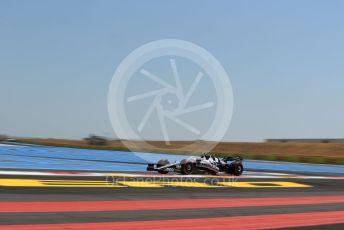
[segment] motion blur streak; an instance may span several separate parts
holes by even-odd
[[[71,201],[33,202],[0,202],[0,212],[73,212],[96,211],[139,210],[157,210],[180,209],[214,208],[231,207],[243,207],[266,206],[291,205],[321,204],[344,203],[344,196],[303,196],[291,198],[289,197],[265,198],[247,198],[225,199],[200,199],[160,200],[131,200],[125,201],[121,200],[113,201]]]
[[[268,215],[248,216],[228,217],[212,218],[192,219],[170,220],[141,221],[127,222],[88,223],[64,224],[57,224],[53,225],[49,224],[25,225],[13,225],[1,226],[0,229],[13,230],[50,230],[67,229],[71,230],[94,229],[124,229],[128,230],[145,229],[149,230],[156,229],[168,229],[195,229],[206,230],[221,229],[226,230],[230,228],[241,229],[258,229],[281,228],[293,227],[310,226],[344,223],[344,211],[335,211],[331,212],[312,212],[304,213],[284,214]]]

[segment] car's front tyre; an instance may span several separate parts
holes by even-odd
[[[194,164],[191,162],[181,162],[181,173],[184,175],[189,175],[193,173],[194,169]]]
[[[171,163],[167,160],[159,160],[157,164],[157,168],[159,168],[167,165]],[[158,172],[161,174],[166,174],[170,171],[164,170],[159,170]]]
[[[242,175],[244,169],[242,163],[238,162],[234,162],[229,165],[228,173],[233,175],[238,176]]]

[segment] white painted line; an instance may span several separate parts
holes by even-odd
[[[256,175],[252,174],[244,175],[237,177],[229,175],[220,175],[216,176],[208,175],[181,175],[175,174],[165,175],[150,173],[152,174],[142,174],[120,173],[110,173],[76,172],[53,172],[31,171],[0,171],[0,175],[21,175],[26,176],[24,175],[31,176],[79,176],[84,177],[82,176],[105,177],[130,177],[153,178],[171,178],[175,177],[186,178],[241,178],[254,178],[267,179],[271,178],[278,179],[276,178],[285,179],[340,179],[338,180],[344,179],[344,176],[315,176],[295,175],[291,174],[281,175],[273,175],[273,172],[270,176],[269,173],[264,173],[264,175]]]

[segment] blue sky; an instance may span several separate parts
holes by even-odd
[[[140,45],[159,39],[174,38],[190,41],[207,49],[222,63],[231,78],[235,103],[232,123],[225,140],[259,140],[267,138],[326,138],[343,137],[344,125],[344,88],[344,1],[294,0],[272,1],[156,1],[76,1],[14,1],[0,0],[0,133],[18,136],[73,138],[84,137],[90,133],[114,137],[107,111],[107,92],[113,73],[123,58]]]

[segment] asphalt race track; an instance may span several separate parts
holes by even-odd
[[[166,176],[143,174],[139,177],[121,173],[93,176],[75,176],[75,172],[69,173],[64,171],[64,176],[2,175],[0,182],[2,186],[0,193],[0,229],[87,229],[91,228],[108,229],[160,229],[162,225],[166,229],[228,229],[229,226],[241,229],[284,228],[320,225],[326,228],[339,228],[339,224],[344,224],[344,185],[342,176],[328,176],[318,179],[314,176],[272,176],[275,178],[264,178],[264,173],[257,173],[261,178],[238,178],[222,176],[214,177],[192,177]],[[267,173],[265,177],[272,177]]]
[[[224,175],[213,176],[205,175],[182,176],[173,174],[163,175],[138,171],[118,171],[114,172],[89,170],[78,170],[18,169],[6,167],[0,170],[0,229],[12,230],[55,229],[191,229],[260,229],[283,228],[312,229],[344,229],[344,175],[340,173],[304,173],[292,171],[279,172],[270,170],[248,170],[240,177],[235,177]]]

